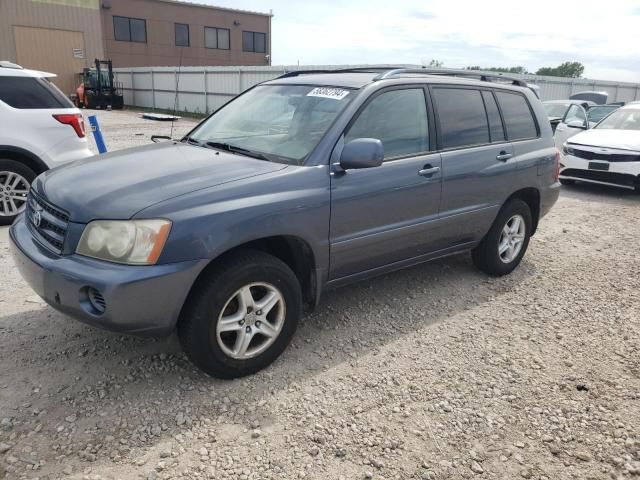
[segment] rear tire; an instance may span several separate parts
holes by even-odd
[[[178,323],[178,335],[183,348],[190,360],[203,371],[215,377],[229,379],[250,375],[270,365],[287,347],[295,332],[302,313],[302,291],[296,275],[285,263],[273,256],[260,251],[243,251],[223,260],[201,278],[190,295]]]
[[[11,225],[15,219],[26,207],[27,195],[33,181],[37,176],[35,172],[25,165],[15,160],[0,158],[0,225]]]
[[[575,185],[576,181],[571,179],[559,179],[559,180],[561,184],[566,186],[571,185]]]
[[[531,211],[527,203],[519,199],[513,199],[504,205],[489,231],[482,241],[472,252],[473,261],[477,268],[491,276],[502,276],[511,273],[520,263],[528,247],[533,225]]]

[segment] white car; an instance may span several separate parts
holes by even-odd
[[[82,114],[60,90],[48,80],[55,74],[24,69],[8,62],[0,62],[0,225],[11,224],[16,216],[25,209],[30,185],[37,175],[58,165],[92,156],[85,133],[85,128]]]
[[[640,102],[635,102],[620,108],[605,118],[592,129],[582,132],[570,138],[563,146],[561,163],[560,180],[565,185],[578,181],[609,185],[640,190]]]
[[[591,106],[587,109],[577,104],[573,104],[566,113],[564,118],[558,124],[555,131],[554,138],[557,147],[560,151],[564,144],[568,139],[581,132],[595,127],[601,120],[614,111],[620,108],[620,105],[610,104],[612,105],[599,105]]]

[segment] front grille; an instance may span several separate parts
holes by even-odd
[[[625,186],[629,187],[640,186],[640,178],[633,175],[606,171],[584,170],[567,168],[561,171],[561,177],[569,177],[577,179],[591,180]]]
[[[69,221],[69,215],[62,210],[46,202],[35,193],[31,191],[28,197],[26,212],[27,222],[38,241],[46,247],[58,254],[62,253],[66,233]]]
[[[640,162],[640,155],[634,154],[608,154],[595,152],[573,148],[574,152],[574,156],[588,160],[599,160],[611,162]]]

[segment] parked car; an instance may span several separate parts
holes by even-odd
[[[85,134],[84,120],[81,113],[49,79],[56,76],[54,74],[24,69],[17,65],[6,62],[0,62],[0,143],[0,225],[11,224],[18,214],[25,210],[29,188],[36,176],[56,166],[79,159],[83,159],[92,155]]]
[[[592,129],[580,133],[572,137],[564,144],[560,176],[562,184],[571,184],[577,181],[609,185],[640,190],[640,103],[630,103],[618,109],[605,118]]]
[[[561,150],[564,144],[568,139],[584,130],[592,128],[600,121],[609,114],[618,109],[621,105],[596,105],[586,109],[579,105],[573,104],[568,110],[561,122],[558,123],[555,132],[554,137],[557,148]]]
[[[184,350],[195,364],[213,376],[231,378],[253,373],[274,361],[290,342],[304,308],[313,308],[328,289],[433,259],[471,250],[476,267],[490,275],[508,275],[521,261],[540,220],[557,200],[559,155],[541,101],[518,80],[501,83],[468,79],[474,74],[464,71],[458,79],[425,69],[326,72],[294,72],[252,88],[207,118],[183,139],[110,153],[97,160],[80,161],[45,173],[35,180],[26,211],[10,229],[13,255],[21,273],[34,290],[54,308],[87,323],[121,332],[158,336],[177,330]],[[294,107],[289,122],[283,121]]]
[[[584,100],[592,102],[597,105],[603,105],[607,103],[608,99],[608,93],[604,91],[580,91],[582,92],[577,92],[571,95],[568,99],[575,100]]]
[[[543,102],[543,104],[552,128],[552,132],[555,132],[559,123],[563,121],[572,105],[578,105],[586,110],[591,106],[596,104],[594,102],[582,100],[551,100]]]

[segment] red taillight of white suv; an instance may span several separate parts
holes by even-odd
[[[61,123],[66,125],[70,125],[75,131],[79,138],[85,138],[85,128],[84,119],[82,114],[58,114],[52,116]]]

